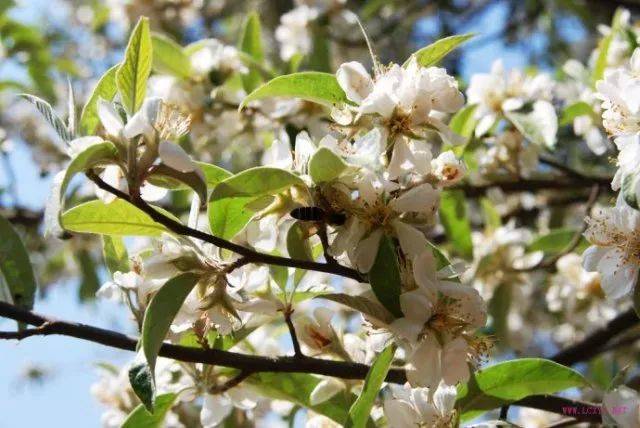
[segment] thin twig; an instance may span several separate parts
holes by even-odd
[[[249,370],[241,370],[237,375],[231,378],[222,384],[209,388],[209,394],[221,394],[239,385],[243,381],[254,373]]]
[[[252,249],[226,240],[199,230],[191,228],[163,214],[148,204],[140,198],[134,198],[130,195],[106,183],[95,172],[89,171],[86,176],[102,189],[130,203],[147,214],[155,221],[163,225],[176,234],[192,237],[214,245],[234,252],[244,257],[246,263],[268,264],[324,272],[353,279],[364,283],[365,279],[357,270],[336,264],[322,263],[305,260],[299,260],[258,252]]]
[[[284,316],[285,322],[288,328],[291,339],[294,352],[294,356],[299,357],[303,357],[304,355],[301,350],[301,349],[295,328],[291,316],[293,314],[293,310],[290,305],[284,310]]]

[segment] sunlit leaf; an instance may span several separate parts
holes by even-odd
[[[129,114],[133,114],[139,109],[143,102],[145,97],[147,80],[150,73],[153,59],[152,44],[149,28],[149,23],[147,17],[141,17],[132,32],[125,53],[125,59],[116,71],[116,82],[122,103]]]
[[[390,368],[395,351],[395,345],[391,344],[386,347],[376,358],[367,374],[362,391],[357,399],[350,408],[348,416],[344,425],[345,428],[365,428],[369,418],[376,398],[380,390]]]
[[[143,404],[136,407],[127,417],[122,426],[122,428],[160,428],[164,426],[164,420],[167,414],[177,399],[177,394],[173,393],[158,395],[155,401],[154,412],[150,414]]]
[[[336,77],[332,74],[320,72],[300,72],[287,75],[280,76],[264,84],[248,95],[242,102],[240,107],[242,108],[252,101],[266,98],[277,97],[282,97],[297,98],[329,106],[347,102],[346,95],[338,83]]]
[[[105,260],[105,264],[112,275],[116,272],[129,272],[130,270],[129,258],[127,250],[121,238],[116,236],[106,235],[102,235],[103,251],[103,255]]]
[[[81,131],[86,135],[93,135],[95,132],[100,120],[97,113],[97,107],[99,99],[103,99],[107,101],[112,101],[117,92],[116,75],[118,65],[112,67],[101,77],[88,100],[87,101],[81,113],[79,125]]]
[[[239,43],[239,50],[245,53],[254,61],[258,64],[262,64],[264,60],[264,52],[261,37],[261,28],[259,16],[255,11],[248,15],[244,25],[242,36]],[[246,92],[249,93],[258,87],[263,81],[261,74],[255,67],[250,67],[248,74],[242,75],[243,86]]]
[[[416,57],[417,62],[424,67],[432,66],[436,64],[452,51],[465,42],[475,36],[470,32],[469,34],[455,35],[443,38],[411,54]],[[409,60],[403,65],[407,66]]]
[[[157,33],[153,33],[151,37],[153,56],[153,68],[161,73],[167,73],[180,78],[189,78],[191,74],[191,61],[188,55],[185,54],[181,46],[173,40],[164,35]]]

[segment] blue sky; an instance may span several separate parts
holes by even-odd
[[[89,393],[90,386],[97,378],[93,364],[98,361],[108,361],[121,364],[131,358],[133,354],[70,338],[53,336],[44,338],[30,338],[19,343],[15,342],[0,341],[0,410],[2,414],[0,428],[45,426],[50,428],[65,427],[98,427],[101,410],[100,406]],[[52,288],[46,299],[36,302],[36,310],[41,313],[126,332],[130,328],[125,311],[116,305],[103,301],[90,305],[78,305],[75,284],[60,284]],[[518,48],[507,48],[498,41],[472,43],[463,51],[462,74],[466,80],[473,73],[489,71],[492,62],[500,57],[507,68],[527,66],[523,52]],[[21,171],[18,189],[21,199],[21,204],[33,208],[41,208],[48,194],[48,181],[40,179],[26,149],[19,145],[12,155],[12,162]],[[460,30],[478,32],[480,41],[484,37],[483,30],[487,28],[500,28],[495,23],[503,23],[508,18],[505,8],[499,5],[494,7],[473,25]],[[52,374],[42,385],[21,385],[20,374],[31,364],[40,365]],[[573,22],[567,22],[565,32],[578,38],[583,30]],[[417,32],[424,33],[436,23],[431,19],[424,21]],[[46,2],[37,1],[30,4],[25,10],[25,15],[33,11],[34,4],[49,9]],[[14,329],[14,324],[0,319],[0,330]],[[530,45],[541,49],[543,39],[533,36]],[[0,183],[7,179],[0,169]]]

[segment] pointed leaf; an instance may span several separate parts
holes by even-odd
[[[116,72],[116,82],[122,103],[130,115],[134,113],[139,109],[143,102],[145,97],[147,80],[151,70],[152,60],[152,44],[150,35],[148,18],[142,16],[138,22],[131,35],[125,52],[125,56],[124,60]]]
[[[191,74],[191,62],[189,56],[185,53],[180,45],[170,38],[158,33],[153,33],[151,37],[153,56],[153,67],[157,72],[170,74],[180,78],[188,79]]]
[[[166,393],[158,396],[155,401],[154,411],[152,415],[142,404],[138,406],[131,412],[123,423],[122,428],[160,428],[164,426],[164,420],[167,414],[177,399],[177,394],[173,393]]]
[[[376,297],[381,304],[392,314],[399,319],[403,314],[400,305],[401,281],[396,249],[392,240],[387,236],[382,236],[376,257],[372,267],[369,273],[369,282]]]
[[[416,57],[418,64],[424,67],[432,66],[436,64],[452,51],[460,45],[475,36],[475,34],[469,33],[470,34],[456,35],[443,38],[417,51],[412,55]],[[404,65],[408,65],[408,59]]]
[[[146,310],[142,327],[140,347],[143,352],[150,369],[153,380],[154,374],[156,359],[172,323],[187,296],[195,286],[200,279],[200,275],[192,272],[187,272],[179,275],[167,281],[152,298]]]
[[[119,64],[112,67],[101,77],[84,107],[81,113],[79,125],[81,132],[85,135],[94,135],[100,122],[97,112],[98,99],[103,99],[107,101],[112,101],[117,92],[116,78],[116,74]]]
[[[122,238],[116,236],[104,235],[102,236],[103,248],[103,253],[105,261],[105,264],[112,275],[116,272],[130,272],[130,267],[129,258],[127,250],[123,242]]]
[[[73,232],[125,236],[146,236],[157,237],[168,230],[161,224],[156,222],[145,213],[129,203],[118,199],[108,204],[98,200],[90,201],[74,207],[64,213],[61,218],[62,225],[65,229]],[[162,213],[176,219],[171,214],[161,209],[157,208]]]
[[[22,308],[31,309],[33,306],[35,294],[37,286],[32,265],[30,261],[28,252],[19,235],[8,220],[0,215],[0,273],[9,289],[11,295],[12,303]]]
[[[315,183],[319,184],[320,183],[331,181],[339,177],[349,166],[342,158],[326,147],[321,147],[314,153],[309,162],[309,174]]]
[[[395,352],[395,345],[391,344],[386,347],[376,358],[367,374],[362,391],[360,395],[350,408],[348,416],[344,425],[345,428],[365,428],[373,407],[374,403],[391,366]]]
[[[264,84],[248,95],[242,102],[240,108],[244,107],[250,102],[256,100],[273,97],[289,97],[298,98],[317,103],[329,106],[347,102],[346,95],[338,83],[336,77],[332,74],[320,72],[301,72],[280,76]]]
[[[52,106],[46,101],[33,95],[25,94],[18,95],[31,103],[32,103],[45,119],[54,129],[57,134],[64,142],[68,142],[73,139],[73,135],[67,128],[64,122],[55,112]]]
[[[367,297],[350,295],[342,293],[333,293],[329,294],[322,294],[316,298],[329,300],[338,303],[342,304],[367,316],[375,318],[387,324],[392,323],[394,318],[384,306],[377,302],[365,298]]]
[[[577,387],[588,387],[589,383],[581,374],[570,368],[561,365],[552,361],[538,358],[524,358],[499,363],[476,372],[467,384],[463,384],[458,387],[458,399],[456,405],[459,409],[464,421],[478,416],[486,411],[517,401],[531,395],[546,394],[552,394],[567,389]]]
[[[255,63],[261,65],[264,61],[264,52],[261,37],[261,28],[259,16],[256,12],[252,12],[248,16],[245,22],[241,39],[239,45],[239,50],[247,54]],[[259,86],[263,81],[261,74],[255,67],[251,67],[248,73],[242,75],[243,86],[246,92],[249,93]]]

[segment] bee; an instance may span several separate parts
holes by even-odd
[[[291,217],[301,221],[310,222],[322,222],[333,225],[343,225],[346,220],[346,216],[342,213],[328,212],[321,208],[316,206],[309,206],[305,207],[300,207],[293,209],[290,213]]]

